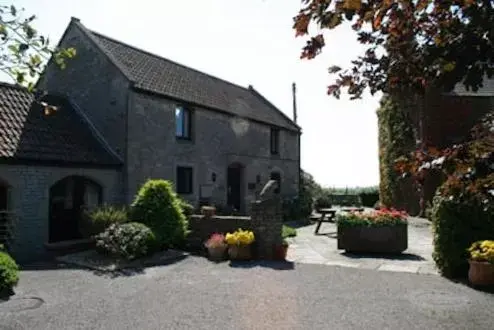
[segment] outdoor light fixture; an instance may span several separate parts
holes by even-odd
[[[214,182],[216,181],[216,173],[212,173],[211,179],[213,183]]]

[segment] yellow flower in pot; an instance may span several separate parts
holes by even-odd
[[[241,228],[232,233],[226,233],[225,240],[228,245],[228,252],[230,259],[235,260],[248,260],[252,258],[251,244],[255,241],[255,237],[253,231],[243,230]]]
[[[468,276],[471,283],[475,285],[494,285],[494,240],[484,240],[482,241],[477,241],[472,244],[468,250],[470,256],[469,263],[470,266]]]

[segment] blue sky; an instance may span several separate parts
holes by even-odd
[[[302,168],[310,173],[324,186],[364,186],[377,184],[379,180],[378,169],[377,118],[375,112],[378,105],[379,96],[365,95],[362,100],[350,101],[344,95],[340,101],[326,95],[326,88],[332,81],[326,70],[333,63],[344,67],[363,50],[348,27],[342,27],[326,35],[326,50],[317,59],[309,61],[298,59],[305,39],[295,37],[292,27],[292,18],[300,8],[301,0],[191,0],[187,1],[157,0],[126,1],[120,0],[11,0],[16,6],[25,8],[27,14],[36,14],[35,27],[53,40],[58,41],[72,16],[78,17],[85,26],[93,30],[202,71],[244,86],[251,84],[288,115],[292,117],[291,83],[297,82],[298,122],[303,129],[302,142]]]

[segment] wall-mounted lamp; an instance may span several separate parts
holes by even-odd
[[[258,174],[256,177],[256,182],[258,185],[261,181],[261,176]]]
[[[212,173],[211,178],[212,182],[215,182],[216,180],[216,173]]]

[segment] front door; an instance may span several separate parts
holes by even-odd
[[[228,188],[227,195],[227,201],[228,205],[234,208],[239,211],[241,208],[241,181],[242,168],[239,166],[231,166],[228,168],[227,179],[227,184]]]

